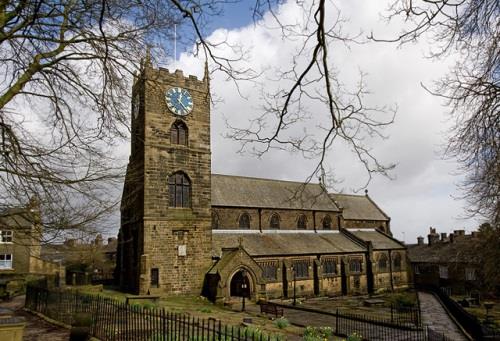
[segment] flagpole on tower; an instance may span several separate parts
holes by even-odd
[[[177,54],[176,49],[177,51],[176,46],[177,42],[176,39],[177,35],[176,34],[176,26],[178,25],[174,24],[174,66],[175,70],[177,68],[176,61]]]

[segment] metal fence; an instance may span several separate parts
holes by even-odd
[[[285,339],[281,336],[266,334],[257,329],[230,326],[222,324],[220,320],[195,318],[184,314],[172,313],[160,308],[148,308],[136,305],[128,305],[113,299],[98,296],[60,291],[53,291],[37,287],[27,286],[25,307],[53,319],[69,325],[74,324],[75,320],[86,314],[90,321],[90,331],[93,336],[104,341],[170,341],[187,340],[191,341],[222,340],[227,341],[231,340],[274,341]]]

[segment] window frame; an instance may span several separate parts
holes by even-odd
[[[332,258],[327,258],[322,261],[322,274],[325,276],[333,276],[338,275],[337,262],[337,260]],[[332,263],[333,265],[333,272],[329,271],[327,271],[332,269]]]
[[[155,267],[157,268],[151,268],[150,271],[150,287],[153,288],[158,288],[160,287],[159,274],[159,268]]]
[[[276,213],[272,213],[269,220],[269,228],[272,229],[280,229],[280,216]]]
[[[168,177],[169,204],[169,208],[191,208],[191,195],[192,189],[191,182],[187,174],[181,171],[173,173]],[[178,180],[182,180],[179,182]],[[181,178],[178,177],[181,176]]]
[[[262,275],[265,280],[270,281],[276,281],[278,278],[278,265],[274,262],[266,262],[260,264],[262,269]]]
[[[9,270],[13,269],[13,254],[11,253],[3,253],[1,254],[0,255],[0,270]],[[6,259],[8,255],[10,259]],[[10,266],[7,265],[11,264],[10,265]],[[3,258],[5,259],[2,259]]]
[[[13,238],[14,232],[13,230],[9,230],[5,229],[6,230],[0,230],[0,244],[9,244],[13,243]],[[8,236],[6,237],[11,239],[7,241],[4,240],[4,239],[4,232],[6,236],[7,234]]]
[[[386,272],[388,269],[388,258],[386,254],[384,253],[380,255],[377,262],[378,271],[381,272]],[[383,266],[381,265],[383,264]],[[382,262],[383,260],[383,263]]]
[[[170,143],[173,145],[177,145],[188,146],[188,139],[189,133],[188,135],[189,130],[187,126],[184,122],[180,120],[176,120],[172,125],[170,129]],[[183,134],[183,141],[181,141],[181,131]]]
[[[306,230],[307,228],[307,218],[305,214],[300,214],[297,220],[297,229],[300,230]]]
[[[363,272],[363,266],[362,264],[363,262],[361,258],[353,258],[349,260],[349,273],[358,274]],[[354,264],[358,265],[359,263],[359,269],[358,266],[354,266]]]
[[[331,219],[330,215],[325,215],[322,221],[322,229],[325,230],[332,230],[333,222],[332,217]],[[328,224],[328,226],[326,228],[325,225],[327,222]]]
[[[244,229],[242,230],[250,229],[251,227],[250,216],[247,212],[243,212],[240,216],[238,220],[238,225],[239,229]],[[246,222],[249,224],[244,226],[243,226],[242,222],[244,217],[246,217]]]
[[[293,271],[293,275],[294,273],[296,279],[308,279],[309,277],[309,270],[310,262],[306,260],[296,260],[292,262]]]
[[[447,265],[439,265],[439,278],[446,279],[450,278],[449,277],[449,270]]]

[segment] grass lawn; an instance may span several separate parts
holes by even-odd
[[[373,316],[380,318],[391,319],[391,304],[397,305],[402,302],[415,305],[417,301],[416,293],[413,291],[402,291],[404,292],[387,293],[368,296],[352,296],[326,297],[305,299],[301,299],[300,303],[302,306],[331,312],[335,312],[337,309],[341,312],[359,314]],[[363,302],[367,299],[379,299],[384,301],[383,305],[371,306],[365,306]]]
[[[243,318],[251,318],[252,322],[251,327],[257,328],[267,333],[276,334],[280,334],[290,339],[297,339],[303,332],[303,328],[291,325],[281,329],[278,326],[276,322],[264,315],[260,314],[260,308],[254,303],[246,301],[246,311],[241,313],[241,300],[237,300],[225,306],[214,304],[202,297],[196,296],[169,296],[160,299],[159,303],[155,306],[165,308],[167,311],[185,314],[198,318],[214,318],[229,326],[239,326],[243,323]],[[97,287],[87,286],[72,287],[71,290],[76,290],[82,293],[96,294],[117,300],[124,303],[127,294],[118,291],[107,289],[101,289]],[[136,302],[132,304],[146,304],[151,305],[151,303],[146,301]]]

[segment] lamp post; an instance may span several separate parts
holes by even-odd
[[[241,270],[242,282],[241,286],[242,298],[242,312],[246,311],[245,310],[245,300],[247,285],[245,278],[246,280],[246,272],[245,270]]]

